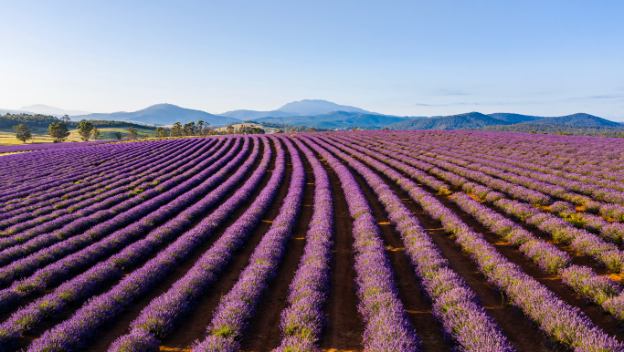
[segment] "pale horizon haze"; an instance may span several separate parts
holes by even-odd
[[[32,104],[45,104],[66,109],[94,112],[130,111],[165,102],[215,113],[236,109],[272,110],[290,101],[305,99],[324,99],[377,112],[406,116],[445,115],[472,111],[520,113],[547,116],[584,112],[624,122],[624,1],[180,1],[0,1],[0,108],[15,109]]]

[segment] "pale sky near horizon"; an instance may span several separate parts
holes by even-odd
[[[382,113],[414,116],[451,114],[472,111],[488,113],[503,111],[549,116],[585,112],[624,122],[624,1],[458,1],[132,1],[0,0],[0,108],[19,108],[26,105],[41,104],[92,112],[132,111],[157,103],[166,102],[216,113],[239,108],[271,110],[287,102],[308,98],[325,99]]]

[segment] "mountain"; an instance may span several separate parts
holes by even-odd
[[[20,113],[16,114],[8,113],[10,114],[0,115],[0,131],[5,132],[15,132],[15,127],[19,124],[24,124],[29,127],[33,133],[42,134],[46,134],[50,123],[60,121],[60,118],[55,116],[39,114],[30,114]],[[147,126],[124,121],[104,120],[89,120],[92,124],[102,130],[102,132],[107,129],[126,129],[130,127],[143,130],[152,130],[155,128]],[[79,122],[75,121],[70,121],[67,126],[71,129],[76,128]]]
[[[37,114],[54,116],[58,116],[69,115],[67,116],[84,115],[89,114],[88,112],[75,110],[68,110],[51,106],[41,104],[32,105],[23,107],[20,109],[23,111],[32,113]]]
[[[24,111],[12,109],[8,109],[0,108],[0,115],[11,114],[20,114],[25,113]]]
[[[484,114],[477,112],[472,112],[464,114],[411,119],[388,126],[393,129],[414,129],[425,130],[430,129],[445,130],[468,129],[478,129],[505,126],[504,130],[515,130],[519,131],[536,130],[550,131],[560,129],[579,128],[622,128],[624,125],[595,116],[582,113],[557,117],[545,117],[508,113],[502,113]]]
[[[487,115],[506,124],[513,124],[533,121],[537,120],[544,119],[544,117],[535,116],[518,114],[512,113],[493,113]]]
[[[359,113],[364,114],[371,114],[371,112],[355,107],[337,104],[326,100],[310,99],[306,99],[288,103],[279,108],[278,111],[289,113],[293,115],[320,115],[338,111]]]
[[[299,127],[305,127],[319,129],[349,129],[353,128],[370,129],[380,129],[404,120],[407,118],[395,116],[367,113],[339,111],[323,114],[307,116],[296,116],[278,117],[272,116],[256,119],[255,122],[280,126],[283,125]]]
[[[224,116],[235,118],[241,120],[253,120],[265,117],[287,117],[293,115],[289,113],[277,110],[269,111],[263,111],[247,110],[244,109],[240,110],[228,111],[219,115]]]
[[[305,99],[298,101],[290,102],[275,110],[267,111],[245,110],[238,110],[230,111],[220,114],[224,116],[232,117],[243,120],[253,120],[268,117],[281,117],[304,116],[308,116],[321,115],[339,111],[367,114],[376,114],[360,108],[344,105],[340,105],[329,101],[317,99]]]
[[[564,127],[587,128],[599,128],[622,127],[624,126],[622,124],[592,115],[584,113],[577,113],[575,114],[558,117],[548,117],[528,122],[524,122],[523,124],[539,125],[544,126],[559,126]]]
[[[72,117],[77,120],[83,119],[94,120],[113,120],[126,121],[149,125],[170,125],[176,122],[184,123],[202,120],[213,126],[220,126],[240,122],[238,119],[224,116],[210,114],[203,111],[183,108],[172,104],[157,104],[138,111],[130,112],[100,113]]]
[[[398,129],[434,129],[445,130],[468,129],[497,129],[513,131],[522,131],[555,133],[560,132],[573,133],[577,130],[601,130],[612,129],[620,133],[624,128],[622,124],[584,113],[555,117],[547,117],[508,113],[499,113],[485,114],[478,112],[472,112],[447,116],[421,117],[404,117],[380,114],[351,106],[337,104],[326,100],[307,99],[288,103],[275,110],[267,111],[245,110],[236,110],[217,115],[198,110],[189,109],[170,104],[157,104],[138,111],[128,112],[85,114],[71,117],[75,122],[82,119],[131,122],[146,125],[170,125],[176,122],[184,123],[201,120],[216,127],[248,121],[254,121],[268,126],[312,128],[332,130],[337,129],[379,129],[383,128]],[[42,105],[34,105],[23,108],[44,112],[48,115],[59,116],[66,113],[70,114],[75,112]],[[24,114],[22,110],[0,110],[0,114],[5,113]]]
[[[84,115],[89,113],[87,112],[75,110],[68,110],[60,108],[39,104],[35,105],[25,106],[19,109],[0,109],[0,115],[8,114],[21,114],[38,115],[42,115],[60,117],[64,115],[72,116],[79,115]]]
[[[500,119],[477,112],[470,112],[462,114],[446,116],[439,116],[428,118],[414,118],[391,125],[390,128],[395,129],[411,129],[426,130],[430,129],[441,130],[470,129],[478,129],[486,126],[502,124],[508,124]]]

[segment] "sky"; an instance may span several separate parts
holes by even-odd
[[[306,98],[325,99],[382,113],[411,116],[444,115],[471,111],[490,112],[513,112],[547,116],[586,112],[624,122],[624,1],[577,0],[521,1],[364,1],[277,1],[209,0],[201,1],[117,0],[65,1],[0,0],[0,108],[18,108],[36,103],[92,112],[130,111],[165,102],[216,113],[243,108],[271,111],[287,102]]]

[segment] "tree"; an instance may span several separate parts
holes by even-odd
[[[136,140],[138,137],[138,131],[134,128],[131,127],[127,129],[129,137],[129,139],[134,140]]]
[[[244,126],[240,126],[237,132],[237,133],[246,134],[264,134],[264,130],[262,128],[255,126],[246,126],[242,125]]]
[[[177,123],[174,123],[171,129],[171,136],[175,137],[182,136],[183,134],[183,128],[181,123],[179,122],[175,122]]]
[[[69,123],[71,119],[70,118],[67,114],[66,114],[62,116],[61,119],[65,124],[68,124]]]
[[[170,133],[169,129],[162,127],[157,127],[156,130],[156,136],[159,138],[164,138],[168,137]]]
[[[82,140],[87,142],[92,135],[92,132],[94,128],[93,124],[90,122],[85,120],[81,120],[78,124],[77,128]]]
[[[199,120],[197,123],[197,134],[201,136],[206,135],[208,131],[208,128],[209,124],[202,120]]]
[[[32,138],[32,135],[30,130],[28,126],[24,124],[20,124],[15,127],[16,134],[16,138],[24,143],[28,140]]]
[[[190,122],[185,124],[184,123],[183,132],[185,136],[192,136],[196,134],[196,129],[195,122]]]
[[[68,137],[70,133],[69,132],[65,123],[66,122],[60,121],[55,121],[49,125],[48,130],[49,135],[53,138],[55,143],[62,142]]]
[[[91,133],[91,137],[95,140],[99,139],[101,135],[101,134],[98,128],[94,126]]]
[[[111,133],[112,137],[117,140],[121,140],[123,136],[121,132],[116,131]]]

